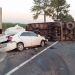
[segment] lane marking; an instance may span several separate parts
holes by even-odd
[[[0,60],[0,64],[6,57],[6,53],[4,53],[2,58]]]
[[[16,71],[23,66],[29,62],[42,53],[51,47],[58,43],[58,41],[56,41],[56,42],[46,48],[40,52],[33,56],[32,57],[21,64],[13,69],[4,75],[10,75]]]

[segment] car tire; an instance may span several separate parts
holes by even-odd
[[[24,49],[24,44],[23,43],[19,43],[17,44],[17,48],[19,51],[23,51]]]
[[[44,47],[45,45],[45,41],[42,40],[40,45],[42,46],[40,47]]]

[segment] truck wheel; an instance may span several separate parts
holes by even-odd
[[[42,46],[40,47],[44,47],[45,45],[45,41],[42,40],[40,45]]]
[[[75,26],[74,27],[74,23],[70,22],[68,22],[66,26],[68,30],[72,30]]]
[[[17,48],[19,51],[23,51],[24,49],[24,44],[23,43],[19,43],[17,44]]]

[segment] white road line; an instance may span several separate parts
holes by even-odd
[[[6,53],[4,53],[4,55],[0,60],[0,64],[6,57]]]
[[[21,64],[13,69],[4,75],[10,75],[20,68],[26,64],[39,55],[51,47],[58,43],[58,41],[56,41],[56,42],[46,48],[32,57]]]

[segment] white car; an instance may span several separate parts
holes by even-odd
[[[45,42],[49,41],[45,39],[45,37],[38,35],[35,33],[31,31],[21,31],[23,32],[19,32],[14,35],[10,36],[7,37],[7,38],[9,42],[4,44],[8,45],[5,47],[0,48],[0,52],[1,50],[5,51],[9,51],[12,50],[16,48],[20,51],[24,50],[24,47],[27,47],[41,45],[43,47],[45,44]]]

